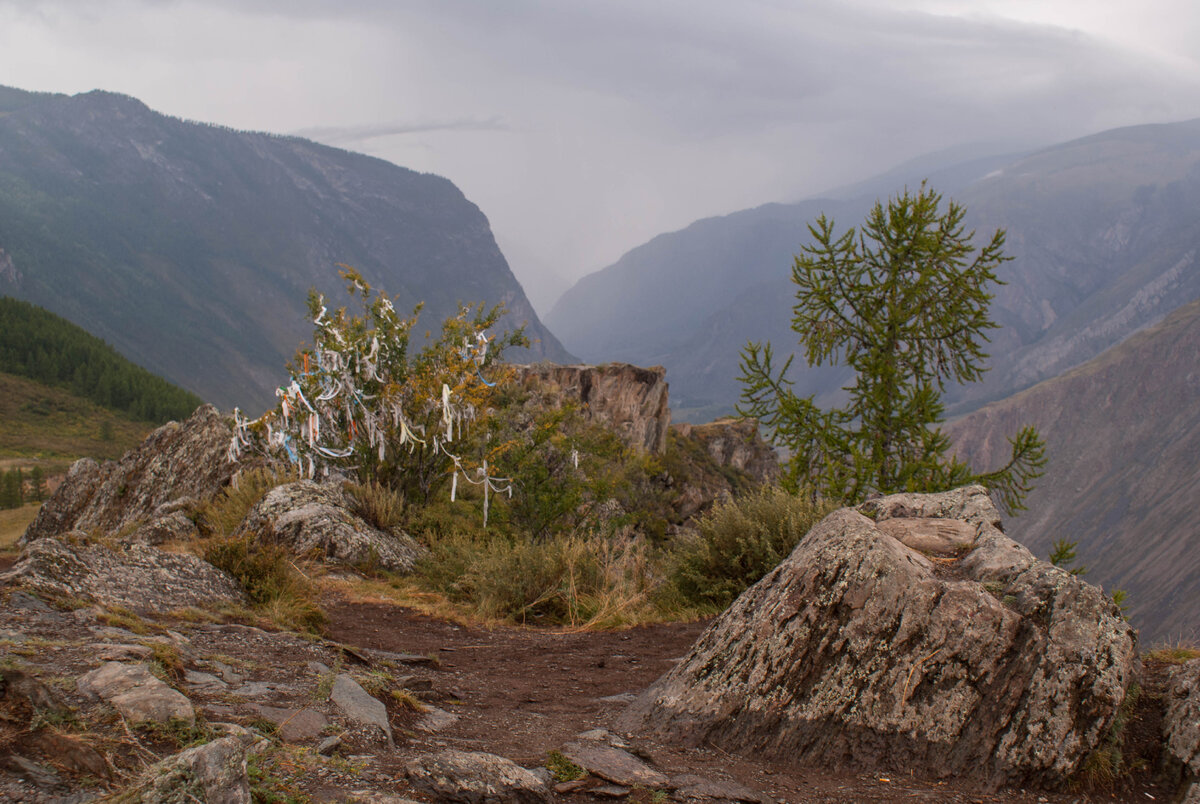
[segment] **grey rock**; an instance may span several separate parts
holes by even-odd
[[[8,598],[6,605],[10,608],[17,610],[22,610],[43,613],[54,613],[54,609],[38,597],[29,594],[21,591],[14,591]]]
[[[347,719],[358,725],[377,727],[383,732],[389,745],[392,745],[392,731],[384,704],[369,694],[348,674],[342,673],[335,678],[330,698]]]
[[[317,753],[323,756],[329,756],[335,753],[342,744],[341,738],[336,735],[332,735],[321,740],[317,747]]]
[[[89,647],[94,658],[103,661],[126,661],[148,659],[153,653],[153,649],[147,645],[135,644],[92,643]]]
[[[350,566],[376,566],[396,572],[409,572],[425,549],[414,540],[398,530],[384,531],[374,527],[354,513],[349,496],[338,486],[304,480],[279,486],[271,490],[253,507],[234,536],[270,534],[270,538],[297,555],[318,556],[326,563]]]
[[[166,503],[185,498],[204,500],[211,498],[228,482],[235,468],[226,458],[232,431],[213,406],[204,404],[185,423],[171,422],[157,429],[138,447],[128,452],[117,462],[108,462],[101,466],[91,459],[82,459],[72,466],[63,482],[43,505],[22,537],[23,544],[77,530],[115,533],[136,523],[148,520]]]
[[[618,725],[624,731],[645,730],[660,737],[764,756],[798,766],[911,770],[929,776],[965,775],[992,784],[1059,784],[1072,775],[1109,730],[1134,675],[1135,634],[1102,590],[1035,558],[996,529],[999,516],[981,486],[935,495],[895,495],[832,513],[804,537],[789,558],[739,598],[699,639],[682,663],[662,677],[623,714]],[[972,550],[956,562],[934,562],[891,536],[877,523],[895,519],[955,518],[976,528]]]
[[[1182,790],[1191,789],[1193,795],[1200,795],[1200,658],[1170,669],[1167,680],[1162,729],[1169,768],[1177,771],[1182,783]]]
[[[601,365],[563,365],[541,363],[516,367],[518,382],[535,393],[533,404],[545,406],[560,405],[565,401],[576,402],[589,420],[602,424],[617,434],[626,445],[641,453],[661,454],[665,451],[670,418],[665,370],[660,366],[645,368],[622,363],[612,363]]]
[[[664,774],[650,767],[647,763],[625,750],[606,744],[595,742],[572,742],[564,745],[561,749],[563,755],[593,775],[625,787],[665,788],[669,783],[669,778]]]
[[[212,804],[250,804],[252,798],[246,767],[246,744],[240,736],[229,736],[185,750],[150,767],[142,776],[140,781],[122,793],[120,801],[130,804],[174,804],[181,801],[196,800]]]
[[[192,670],[185,670],[183,680],[183,684],[189,688],[199,692],[220,692],[228,689],[229,684],[216,675]]]
[[[427,706],[421,717],[415,724],[415,729],[428,733],[434,733],[448,728],[459,720],[459,716],[435,706]]]
[[[117,662],[109,662],[77,679],[76,685],[80,693],[92,700],[100,699],[109,702],[129,722],[153,721],[167,723],[174,719],[182,719],[190,724],[195,722],[195,712],[188,698],[170,687],[152,674],[145,664],[124,664]]]
[[[587,792],[593,796],[609,798],[623,798],[627,796],[632,792],[632,788],[620,785],[612,784],[603,784],[588,788]]]
[[[468,804],[539,804],[550,800],[550,792],[542,781],[531,772],[502,757],[487,753],[448,750],[437,753],[419,756],[406,765],[405,773],[412,786],[440,801]]]
[[[155,518],[138,528],[126,541],[137,542],[153,545],[159,545],[169,542],[185,542],[197,538],[199,534],[199,530],[194,521],[181,511],[175,511],[166,515]]]
[[[31,760],[18,754],[9,754],[0,758],[0,765],[36,786],[44,790],[54,790],[63,787],[63,780],[53,769]]]
[[[316,739],[329,724],[328,719],[318,711],[307,709],[295,709],[281,708],[262,705],[253,705],[253,710],[262,717],[276,725],[280,739],[287,743],[301,743]]]
[[[75,534],[69,539],[41,537],[26,546],[15,566],[0,577],[0,581],[48,595],[73,599],[85,599],[109,605],[121,606],[144,613],[210,605],[220,602],[244,603],[244,594],[230,576],[197,557],[187,554],[165,552],[153,547],[135,544],[119,551],[97,544],[86,544],[86,534]]]
[[[58,693],[46,685],[33,675],[19,668],[2,668],[0,672],[0,698],[12,701],[17,701],[32,709],[62,715],[69,713],[70,708]]]
[[[690,774],[683,774],[671,777],[670,785],[674,790],[672,797],[678,800],[693,801],[747,802],[753,804],[760,802],[767,803],[770,799],[755,791],[736,782],[725,780],[714,780]]]
[[[220,676],[225,681],[230,684],[239,684],[244,680],[244,676],[233,668],[231,665],[215,660],[210,660],[209,664]]]

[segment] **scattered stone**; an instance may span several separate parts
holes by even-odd
[[[671,778],[670,787],[674,788],[673,798],[684,801],[714,801],[745,802],[749,804],[768,804],[773,800],[734,781],[714,780],[690,774],[682,774]]]
[[[120,800],[129,804],[168,804],[191,800],[205,801],[209,804],[251,804],[252,799],[246,767],[246,745],[242,737],[230,736],[185,750],[148,768],[141,781],[121,793]]]
[[[1200,658],[1170,669],[1167,679],[1165,709],[1162,727],[1169,768],[1178,774],[1184,801],[1200,800]]]
[[[459,716],[435,706],[427,706],[421,717],[415,724],[414,729],[428,733],[433,733],[444,730],[459,720]]]
[[[1135,635],[1106,594],[1081,579],[1039,560],[998,530],[999,515],[981,486],[934,495],[892,495],[832,513],[803,538],[789,558],[744,594],[705,632],[682,663],[661,678],[623,714],[617,726],[623,731],[646,730],[662,738],[755,754],[800,766],[905,770],[936,777],[974,777],[993,785],[1056,786],[1072,775],[1109,730],[1134,675]],[[890,535],[878,524],[892,518],[958,520],[974,528],[973,548],[959,560],[935,562]],[[935,521],[932,529],[963,532],[959,526]]]
[[[70,708],[60,695],[31,674],[21,669],[12,667],[0,669],[0,697],[10,701],[18,701],[28,708],[62,716],[70,713]]]
[[[41,730],[24,738],[29,746],[52,758],[58,764],[75,773],[91,775],[97,779],[107,779],[110,775],[110,768],[104,757],[95,749],[81,739],[50,730]]]
[[[230,665],[220,661],[214,660],[209,660],[208,665],[214,669],[224,681],[230,684],[239,684],[244,680],[244,676],[238,672]]]
[[[332,735],[321,740],[317,747],[317,753],[323,756],[332,756],[342,744],[341,738],[336,735]]]
[[[360,725],[378,727],[384,734],[390,747],[394,743],[385,705],[365,691],[350,675],[342,673],[335,678],[330,698],[334,703],[350,721]]]
[[[185,670],[182,683],[194,691],[208,693],[219,692],[227,690],[229,685],[219,677],[212,674],[191,670]]]
[[[15,567],[0,576],[0,582],[61,598],[88,600],[144,613],[210,605],[221,602],[242,603],[245,595],[230,576],[197,557],[189,554],[166,552],[146,545],[134,544],[119,552],[99,544],[87,544],[87,534],[73,533],[64,538],[42,537],[28,544]]]
[[[16,610],[22,610],[43,613],[55,613],[55,610],[42,600],[35,596],[22,591],[15,591],[8,597],[7,604],[8,607]]]
[[[126,720],[132,723],[147,721],[168,723],[173,719],[179,719],[193,725],[196,713],[187,697],[173,689],[153,675],[146,665],[109,662],[77,679],[77,688],[86,698],[105,700],[115,707]]]
[[[603,697],[596,700],[605,703],[612,703],[625,705],[633,702],[638,697],[637,693],[628,692]]]
[[[593,775],[625,787],[665,788],[669,783],[668,777],[624,749],[596,742],[572,742],[564,745],[560,750],[563,755]]]
[[[454,750],[446,750],[435,754],[419,756],[406,766],[405,774],[414,787],[439,801],[460,802],[467,804],[539,804],[550,800],[549,790],[537,776],[507,759],[492,754]]]
[[[300,743],[315,739],[330,723],[322,713],[309,709],[290,709],[259,705],[255,705],[251,708],[259,715],[277,726],[280,739],[287,743]]]
[[[354,512],[352,501],[339,485],[322,484],[305,480],[274,487],[252,508],[234,535],[270,533],[275,541],[299,556],[317,555],[326,563],[358,567],[376,566],[394,572],[409,572],[426,549],[398,529],[384,531],[372,526]]]
[[[316,661],[309,661],[306,665],[307,669],[319,675],[323,675],[330,672],[330,668],[322,662]]]
[[[153,653],[153,649],[146,645],[117,643],[119,644],[103,643],[96,643],[88,647],[93,649],[95,658],[104,661],[137,661],[149,658]]]
[[[296,690],[292,685],[276,682],[249,681],[236,688],[230,689],[228,693],[242,698],[259,699],[275,699],[293,694]]]
[[[17,754],[8,754],[0,758],[0,766],[18,775],[42,790],[52,791],[63,787],[63,780],[53,769]]]
[[[37,516],[22,536],[20,543],[27,544],[74,530],[113,533],[154,516],[164,504],[185,499],[206,500],[212,497],[229,481],[235,468],[226,458],[232,431],[213,406],[204,404],[185,423],[171,422],[152,432],[140,446],[128,452],[117,462],[107,462],[102,466],[87,458],[75,462],[62,483],[42,505]]]

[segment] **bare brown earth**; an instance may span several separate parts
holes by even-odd
[[[102,610],[51,612],[0,606],[0,662],[28,669],[62,695],[75,712],[71,724],[50,728],[100,750],[111,771],[110,779],[89,779],[52,752],[39,749],[41,731],[10,707],[0,712],[0,757],[16,752],[56,770],[63,782],[58,790],[39,788],[0,762],[0,800],[44,803],[74,791],[118,788],[136,777],[150,763],[179,749],[161,734],[124,726],[110,707],[82,699],[73,680],[99,664],[104,646],[169,641],[179,646],[179,665],[167,679],[189,697],[204,720],[261,728],[257,705],[324,712],[334,726],[342,721],[321,690],[322,666],[365,680],[385,678],[387,688],[411,687],[428,704],[458,716],[453,724],[430,732],[419,714],[383,693],[396,742],[394,749],[340,726],[331,730],[343,738],[342,759],[325,760],[313,753],[276,753],[269,768],[287,790],[320,801],[348,801],[365,789],[427,801],[404,780],[403,766],[418,754],[449,748],[494,752],[528,767],[543,766],[548,754],[585,730],[610,727],[625,703],[618,696],[643,690],[687,651],[706,623],[674,623],[614,632],[582,632],[512,627],[473,627],[452,623],[389,604],[356,602],[340,598],[328,601],[329,625],[324,640],[233,624],[193,622],[145,623],[150,631],[137,635],[115,628]],[[1004,791],[989,794],[969,780],[916,779],[902,772],[848,775],[825,768],[790,768],[709,748],[682,749],[630,735],[634,750],[668,775],[690,773],[716,780],[733,780],[778,802],[1137,802],[1170,800],[1167,792],[1143,777],[1115,791]],[[189,686],[183,671],[218,672],[219,664],[230,665],[242,677],[217,690]],[[1136,718],[1132,729],[1152,742],[1156,727],[1152,713]],[[555,793],[562,802],[598,801],[592,792]],[[628,801],[650,802],[653,791],[634,790]]]

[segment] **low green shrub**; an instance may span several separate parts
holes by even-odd
[[[743,591],[766,574],[788,555],[810,528],[834,508],[832,504],[813,501],[810,494],[793,495],[777,487],[763,487],[736,500],[720,503],[698,521],[698,532],[681,537],[673,547],[668,572],[670,587],[667,593],[702,612],[715,613],[724,609]]]

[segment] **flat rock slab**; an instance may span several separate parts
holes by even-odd
[[[770,802],[771,799],[736,782],[723,780],[714,780],[690,774],[682,774],[671,778],[670,785],[674,789],[673,798],[685,801],[720,801],[743,802],[754,804]]]
[[[878,530],[896,539],[910,548],[925,553],[943,556],[952,556],[970,549],[974,544],[976,537],[976,527],[962,520],[901,517],[879,521],[876,525]]]
[[[591,741],[566,743],[561,750],[563,755],[592,774],[621,786],[629,787],[664,788],[669,785],[669,778],[629,752],[606,744]]]
[[[447,728],[459,720],[459,716],[437,707],[429,706],[415,725],[416,729],[429,733],[437,732]]]
[[[284,742],[291,743],[307,742],[318,737],[329,724],[328,720],[322,713],[309,709],[300,710],[258,705],[252,707],[259,715],[277,726],[279,736]]]
[[[385,705],[365,691],[350,675],[343,673],[336,676],[330,698],[343,714],[354,723],[360,725],[377,727],[383,731],[390,746],[394,740]]]
[[[413,786],[440,801],[468,804],[541,804],[550,800],[550,792],[544,783],[535,774],[505,758],[488,753],[448,750],[437,753],[419,756],[406,766],[405,773]]]
[[[170,687],[152,674],[146,665],[109,662],[77,679],[77,688],[85,697],[107,701],[129,722],[153,721],[167,723],[174,719],[183,720],[190,724],[195,723],[195,712],[188,698]]]

